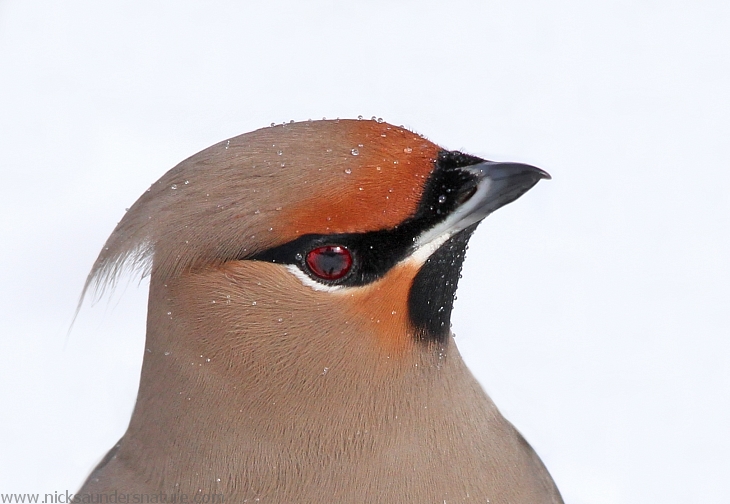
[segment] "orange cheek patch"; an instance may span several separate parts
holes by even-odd
[[[376,336],[378,345],[387,353],[391,355],[402,354],[411,348],[416,342],[416,335],[408,314],[408,295],[413,280],[419,268],[407,262],[397,265],[381,279],[363,288],[357,289],[350,299],[348,314],[353,319],[370,333]]]
[[[310,180],[310,196],[282,212],[280,230],[285,236],[294,237],[310,233],[323,234],[364,232],[393,228],[414,214],[418,206],[426,180],[434,168],[434,163],[440,147],[411,132],[388,124],[374,121],[352,121],[344,144],[330,159],[325,158],[326,164],[317,173],[317,180]]]

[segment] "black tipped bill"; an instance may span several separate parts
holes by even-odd
[[[542,169],[526,164],[507,162],[482,161],[471,165],[463,166],[456,168],[473,176],[462,190],[463,195],[457,206],[448,216],[445,220],[419,236],[417,246],[439,241],[440,237],[444,239],[479,222],[499,208],[516,200],[531,188],[541,179],[551,179],[550,175]]]
[[[550,175],[544,170],[530,165],[518,163],[485,161],[480,163],[461,168],[477,176],[477,189],[474,194],[462,207],[469,214],[464,216],[469,221],[463,226],[465,227],[481,220],[497,209],[516,200],[534,186],[540,179],[551,179]]]

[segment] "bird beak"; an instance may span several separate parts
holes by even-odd
[[[541,179],[551,179],[550,175],[544,170],[530,165],[517,163],[485,161],[477,164],[461,168],[477,177],[476,186],[471,197],[455,210],[454,216],[459,224],[458,228],[463,229],[482,220],[488,215],[499,208],[516,200],[536,184]]]
[[[530,189],[541,179],[551,179],[550,175],[543,170],[530,165],[518,163],[484,161],[477,164],[458,168],[476,176],[470,182],[470,187],[464,188],[462,197],[457,208],[442,222],[419,237],[416,242],[416,249],[423,247],[428,254],[450,237],[463,230],[478,223],[491,213],[503,206],[514,201]]]

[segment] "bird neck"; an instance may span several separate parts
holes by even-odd
[[[305,313],[315,309],[319,321],[326,306],[313,303],[304,310],[284,296],[277,296],[272,284],[287,290],[286,278],[267,278],[268,286],[252,278],[236,276],[224,268],[163,279],[153,273],[149,301],[147,341],[138,399],[125,441],[135,444],[140,463],[150,467],[183,447],[197,454],[188,463],[207,467],[215,460],[235,460],[245,465],[284,464],[292,460],[319,462],[318,453],[327,453],[328,446],[345,457],[363,452],[382,453],[373,443],[413,442],[411,432],[431,431],[466,417],[454,414],[455,409],[488,400],[464,365],[450,338],[439,344],[414,341],[407,351],[392,353],[378,345],[378,340],[347,320],[331,319],[311,333]],[[211,431],[211,435],[199,436],[200,428]]]

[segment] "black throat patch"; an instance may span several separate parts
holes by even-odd
[[[429,257],[416,275],[409,291],[408,301],[409,317],[418,331],[417,335],[420,340],[444,343],[450,335],[452,309],[469,239],[478,224],[474,224],[451,237]]]

